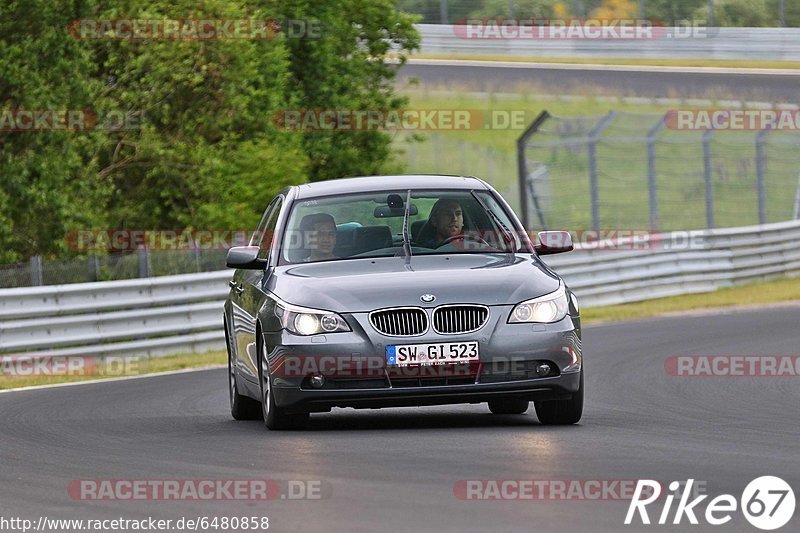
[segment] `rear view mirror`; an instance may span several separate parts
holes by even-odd
[[[238,247],[233,247],[228,250],[226,261],[226,266],[230,268],[256,270],[260,270],[266,268],[267,264],[267,260],[258,258],[259,250],[259,246],[242,246]]]
[[[405,207],[391,207],[387,205],[383,205],[375,208],[373,213],[375,218],[403,217],[405,213]],[[414,204],[410,204],[409,211],[409,216],[414,216],[418,214],[418,207]]]
[[[538,242],[533,249],[540,255],[545,255],[561,253],[571,251],[574,249],[572,238],[569,232],[565,231],[543,231],[538,233]]]

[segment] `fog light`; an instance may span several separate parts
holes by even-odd
[[[325,379],[323,375],[316,374],[316,375],[311,376],[310,381],[311,386],[315,388],[320,388],[324,385],[325,381]]]
[[[542,363],[538,365],[537,364],[536,370],[537,374],[541,377],[543,377],[549,374],[551,369],[550,365],[546,363]]]

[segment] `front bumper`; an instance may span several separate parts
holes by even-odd
[[[479,331],[467,334],[445,335],[429,332],[419,337],[389,337],[374,331],[366,313],[343,315],[354,331],[309,337],[297,336],[284,330],[264,334],[276,404],[288,410],[305,411],[326,411],[333,407],[370,408],[461,403],[479,403],[505,397],[515,397],[533,400],[567,399],[579,388],[582,359],[579,321],[569,316],[554,324],[507,324],[507,318],[513,306],[493,306],[488,321]],[[478,341],[480,363],[396,369],[385,364],[386,346],[396,344],[420,344],[464,341]],[[310,375],[325,376],[324,386],[315,389],[310,383]],[[542,362],[552,369],[543,376],[535,371]]]

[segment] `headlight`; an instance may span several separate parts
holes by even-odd
[[[305,336],[320,334],[351,331],[345,320],[339,315],[332,312],[295,306],[278,300],[275,307],[275,314],[281,322],[282,326],[294,334]]]
[[[568,311],[568,301],[564,285],[561,285],[558,290],[552,293],[520,303],[513,308],[508,320],[509,323],[551,323],[556,322],[564,318]]]

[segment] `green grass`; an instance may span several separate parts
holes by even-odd
[[[470,54],[413,54],[412,59],[439,59],[462,60],[526,62],[600,65],[691,67],[742,68],[769,69],[800,69],[800,61],[782,61],[778,60],[768,61],[730,60],[723,59],[655,58],[650,59],[640,58],[620,58],[606,57],[600,58],[588,57],[584,58],[576,57],[553,57]]]
[[[706,309],[721,309],[742,306],[760,305],[787,302],[800,302],[800,278],[787,278],[777,280],[760,282],[723,289],[708,293],[684,295],[625,304],[581,309],[582,320],[586,324],[631,320]]]
[[[123,369],[121,365],[116,367],[102,368],[91,375],[49,375],[21,376],[9,375],[8,371],[0,373],[0,390],[6,389],[82,381],[88,381],[107,378],[141,375],[192,368],[209,367],[226,364],[227,357],[224,351],[214,351],[201,354],[185,354],[161,357],[134,359]]]

